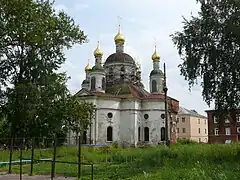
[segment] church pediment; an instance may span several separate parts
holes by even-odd
[[[84,88],[82,89],[78,92],[75,94],[78,96],[86,96],[93,95],[90,91]]]

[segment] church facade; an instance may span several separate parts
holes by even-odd
[[[163,116],[165,113],[165,106],[163,87],[164,75],[160,67],[160,58],[155,46],[155,50],[152,56],[153,68],[149,76],[149,84],[150,90],[149,92],[145,89],[141,79],[141,70],[133,58],[128,54],[124,52],[124,46],[125,40],[124,35],[120,32],[120,26],[118,32],[114,39],[116,47],[116,52],[108,56],[108,57],[104,63],[102,61],[103,52],[101,51],[99,42],[94,52],[95,64],[91,69],[89,61],[85,69],[86,77],[82,84],[82,88],[76,95],[80,97],[83,100],[93,103],[96,107],[96,112],[91,125],[88,130],[85,131],[84,138],[87,144],[107,144],[115,142],[123,143],[124,142],[136,146],[140,143],[158,144],[165,141],[165,120]],[[167,97],[169,117],[169,133],[172,142],[176,141],[176,132],[175,124],[178,111],[179,103],[175,98]]]

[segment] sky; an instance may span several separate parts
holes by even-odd
[[[180,70],[178,66],[182,61],[179,56],[176,48],[171,40],[170,35],[177,31],[181,31],[183,26],[183,16],[188,19],[191,15],[196,15],[199,10],[199,4],[194,0],[107,0],[55,0],[55,10],[63,10],[74,19],[75,23],[78,24],[88,37],[89,42],[81,45],[76,45],[71,49],[66,51],[66,61],[62,68],[71,78],[68,82],[68,87],[73,94],[81,89],[81,84],[85,77],[85,72],[84,70],[89,58],[92,66],[94,65],[94,59],[93,52],[97,45],[97,41],[100,40],[101,48],[104,54],[102,60],[106,60],[109,55],[115,52],[115,48],[114,37],[117,33],[119,18],[120,17],[121,30],[126,38],[124,51],[129,54],[141,64],[143,82],[147,90],[149,89],[149,75],[153,65],[151,57],[154,51],[154,45],[157,44],[157,50],[161,57],[160,63],[160,67],[163,71],[163,63],[166,62],[167,77],[168,95],[178,100],[182,106],[188,109],[193,109],[202,115],[206,115],[205,110],[210,109],[203,100],[202,95],[202,89],[199,85],[195,85],[189,92],[188,82],[184,80],[184,77],[180,75]]]

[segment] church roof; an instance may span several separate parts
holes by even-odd
[[[118,63],[124,63],[122,62],[128,63],[135,64],[135,61],[134,60],[129,54],[121,52],[117,52],[112,54],[106,59],[105,64],[120,62]]]
[[[163,76],[164,75],[162,71],[159,69],[157,70],[153,70],[150,72],[150,76],[155,75],[162,75]]]
[[[152,94],[145,90],[145,89],[135,85],[125,83],[123,84],[116,84],[112,86],[107,86],[106,89],[105,93],[97,92],[91,92],[88,90],[84,89],[84,91],[86,91],[88,95],[89,96],[93,96],[109,98],[113,99],[117,98],[118,99],[129,99],[148,100],[150,101],[155,100],[160,100],[164,101],[164,94],[162,94],[156,93]],[[175,99],[170,97],[167,97],[171,107],[172,111],[172,112],[177,113],[178,111],[179,104],[178,100]],[[80,91],[75,95],[77,95],[81,96],[80,93],[81,95]]]

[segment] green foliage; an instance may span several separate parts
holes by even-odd
[[[199,180],[223,180],[227,179],[236,180],[239,178],[239,171],[240,169],[238,152],[240,152],[240,148],[239,144],[221,145],[197,144],[191,144],[185,145],[177,144],[170,147],[163,146],[144,148],[127,148],[125,149],[108,147],[108,151],[104,148],[92,148],[82,147],[82,162],[89,163],[94,163],[94,179],[108,179],[112,178],[117,179],[146,179],[167,180],[171,179],[176,180],[182,179]],[[57,150],[57,160],[70,161],[77,162],[77,147],[59,147]],[[76,165],[56,164],[56,173],[68,176],[76,177]],[[50,164],[42,163],[34,165],[34,174],[47,174],[50,172],[51,168]],[[52,149],[42,150],[38,148],[35,152],[36,158],[52,158]],[[82,179],[91,179],[91,166],[82,166]],[[8,161],[8,152],[0,152],[0,161]],[[30,151],[24,151],[23,156],[25,158],[30,158],[31,154]],[[19,152],[14,152],[14,159],[19,159]],[[29,166],[24,166],[24,172],[29,173]],[[14,166],[15,172],[19,172],[19,166]]]
[[[0,94],[0,104],[1,114],[4,114],[9,131],[6,133],[2,131],[1,137],[5,136],[26,137],[52,137],[56,135],[65,136],[66,130],[62,127],[66,120],[66,116],[74,116],[70,113],[70,109],[67,104],[71,98],[70,94],[66,86],[67,77],[65,73],[59,73],[57,72],[65,60],[64,50],[70,48],[76,43],[81,44],[86,42],[86,37],[79,27],[64,11],[56,13],[53,7],[53,1],[45,0],[7,0],[9,1],[0,0]],[[79,104],[78,110],[84,105]]]
[[[79,97],[75,96],[71,96],[70,98],[69,96],[67,103],[66,102],[67,109],[66,116],[65,118],[67,126],[73,131],[79,133],[77,132],[81,132],[81,133],[88,128],[88,126],[92,123],[91,121],[95,112],[95,107],[93,104],[79,99]]]
[[[186,139],[178,139],[177,142],[179,144],[198,144],[198,142],[192,140]]]
[[[220,110],[229,109],[234,109],[240,107],[240,73],[239,69],[240,65],[240,33],[240,0],[198,0],[201,6],[201,10],[196,17],[192,17],[188,20],[184,18],[183,27],[183,31],[171,35],[174,42],[183,61],[179,66],[181,70],[181,73],[189,83],[190,89],[201,77],[201,84],[203,88],[202,94],[204,99],[209,106],[211,102],[214,102],[216,109]]]

